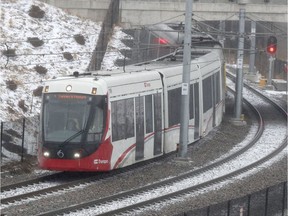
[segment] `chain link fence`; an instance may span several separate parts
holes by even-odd
[[[39,133],[39,116],[34,116],[36,117],[19,119],[15,121],[5,122],[1,122],[1,131],[0,135],[1,147],[1,165],[9,161],[22,161],[26,158],[24,157],[30,155],[34,156],[37,154],[37,150]]]
[[[224,202],[218,204],[195,210],[188,211],[177,215],[178,216],[287,216],[287,182],[284,182],[265,189],[252,194],[246,195],[246,196]]]

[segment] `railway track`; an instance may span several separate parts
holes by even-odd
[[[140,188],[100,199],[94,200],[90,202],[46,213],[39,215],[56,215],[76,211],[76,213],[70,215],[81,215],[81,211],[77,211],[82,208],[82,215],[89,213],[89,207],[92,214],[103,215],[116,215],[129,212],[152,205],[155,203],[164,202],[168,200],[175,199],[185,195],[230,179],[246,172],[272,159],[287,147],[287,137],[283,137],[282,143],[273,150],[263,157],[260,158],[249,164],[223,175],[218,176],[204,182],[195,184],[189,187],[181,188],[180,184],[191,185],[191,179],[195,179],[195,176],[206,175],[204,174],[214,169],[230,162],[239,157],[254,146],[257,142],[261,142],[260,139],[267,139],[263,133],[265,132],[264,119],[267,119],[267,114],[264,108],[259,107],[259,110],[250,104],[249,106],[253,109],[256,114],[257,111],[259,118],[258,117],[259,126],[258,130],[252,141],[245,147],[228,157],[202,168],[186,173],[182,175]],[[281,121],[281,116],[287,118],[287,112],[271,100],[250,88],[249,91],[254,91],[259,97],[259,95],[269,102],[281,115],[277,115],[273,118],[278,118],[278,121]],[[119,207],[119,199],[121,203],[125,203],[123,206]],[[106,211],[98,210],[106,208],[111,210]],[[176,186],[177,190],[173,191],[172,187]],[[171,188],[167,194],[167,188]],[[114,208],[111,206],[118,206],[118,207]],[[145,199],[144,197],[150,197]]]
[[[156,158],[149,161],[144,161],[143,163],[137,164],[110,172],[96,173],[75,172],[77,173],[70,172],[61,172],[55,173],[48,175],[39,177],[25,181],[8,185],[1,187],[1,204],[7,204],[12,203],[26,199],[33,198],[43,195],[52,194],[56,192],[63,191],[69,188],[78,187],[89,184],[96,183],[97,181],[104,180],[111,177],[131,171],[136,168],[142,167],[148,164],[151,164],[166,158],[171,157],[171,154],[168,154],[160,158]]]
[[[263,136],[263,132],[265,132],[264,124],[265,120],[265,110],[260,111],[251,105],[248,106],[259,116],[258,120],[259,126],[255,135],[249,144],[232,154],[205,167],[185,173],[179,176],[175,177],[146,186],[99,199],[93,200],[89,202],[84,202],[79,205],[75,205],[55,210],[40,214],[38,215],[53,215],[64,214],[76,211],[75,215],[88,215],[87,212],[89,208],[93,215],[97,214],[100,215],[109,215],[118,214],[152,205],[155,203],[163,202],[180,197],[185,195],[219,183],[246,172],[264,163],[282,151],[286,146],[287,136],[283,141],[275,150],[258,160],[248,165],[230,172],[203,182],[198,182],[194,179],[209,178],[204,176],[211,172],[218,173],[217,169],[230,162],[235,160],[235,158],[240,157],[252,148],[259,140]],[[284,109],[278,108],[278,115],[281,111],[282,119],[284,115],[287,119],[287,114]],[[181,188],[181,184],[192,185],[189,187]],[[178,189],[174,192],[172,188],[178,185]],[[166,193],[167,188],[171,188],[170,192]],[[141,199],[141,197],[150,197],[145,200]],[[126,204],[119,205],[119,203],[124,203]],[[84,209],[81,213],[80,209]],[[98,210],[102,208],[102,212]],[[272,105],[276,107],[276,104]],[[118,206],[116,208],[112,206]]]

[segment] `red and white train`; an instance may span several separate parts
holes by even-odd
[[[125,72],[120,70],[112,71],[97,71],[88,75],[82,75],[75,73],[74,76],[58,78],[46,83],[43,90],[43,97],[41,117],[41,138],[38,155],[39,164],[41,168],[51,170],[76,171],[107,171],[123,167],[159,156],[176,150],[179,141],[180,123],[180,106],[183,63],[172,58],[172,60],[153,61],[144,65],[126,67]],[[190,98],[189,144],[199,139],[221,123],[225,107],[224,100],[225,95],[224,66],[221,46],[216,43],[211,46],[211,50],[193,50],[193,55],[191,63]]]

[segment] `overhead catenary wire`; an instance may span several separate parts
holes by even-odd
[[[16,65],[10,66],[8,67],[23,66],[28,66],[40,64],[42,65],[46,64],[65,63],[69,63],[83,61],[85,60],[73,60],[75,59],[68,61],[52,61],[39,63],[35,63],[31,64],[31,63],[24,65]],[[16,56],[30,56],[28,55],[35,56],[40,56],[59,55],[63,55],[64,52],[59,52],[57,53],[38,53],[34,54],[24,53],[16,53]],[[111,53],[115,52],[116,53],[121,51],[122,50],[117,50],[115,51],[94,51],[88,52],[90,51],[82,52],[72,52],[69,54],[75,55],[79,55],[79,58],[82,54],[101,53],[99,52],[106,53]],[[214,27],[205,23],[204,22],[195,20],[196,21],[204,25],[209,28],[215,30],[213,31],[205,32],[207,33],[220,33],[224,33]],[[70,36],[64,37],[44,38],[40,40],[54,40],[72,38],[76,35],[72,35]],[[226,38],[231,37],[238,36],[238,33],[230,32],[224,32]],[[181,15],[174,17],[168,19],[154,24],[155,25],[160,23],[164,23],[168,21],[184,15],[185,14],[181,14]],[[25,40],[20,40],[18,41],[8,41],[8,43],[24,42],[26,43],[29,41]],[[153,48],[142,48],[138,49],[139,51],[144,50],[152,49],[158,47],[153,45]],[[227,47],[222,50],[238,50],[235,48],[229,48]],[[232,18],[232,17],[236,15],[236,13],[226,18],[226,20],[228,20]],[[263,52],[265,50],[256,50],[255,53],[259,52]],[[265,33],[258,33],[260,34],[265,36],[267,34]],[[95,33],[93,34],[87,34],[90,35],[98,35]],[[201,17],[197,15],[193,14],[194,16],[199,17]],[[131,51],[135,51],[132,48]],[[10,57],[7,57],[8,61]],[[144,45],[146,44],[142,44],[140,45]]]
[[[79,56],[80,58],[82,56],[78,54],[90,54],[94,52],[103,53],[115,53],[114,57],[115,56],[119,56],[119,51],[121,54],[121,50],[110,50],[106,51],[102,51],[84,52],[80,52],[70,53],[74,55],[78,53],[77,59],[66,60],[62,61],[50,61],[52,60],[45,62],[38,62],[19,65],[11,65],[7,66],[8,62],[7,60],[6,68],[25,67],[40,65],[44,65],[49,64],[49,65],[54,64],[68,64],[66,63],[72,64],[83,61],[88,61],[90,60],[83,59],[79,60]],[[135,50],[140,52],[145,51],[161,48],[173,48],[173,46],[160,46],[150,47],[148,48],[146,47],[133,50],[132,48],[130,52],[135,52]],[[33,54],[29,54],[21,53],[23,54],[19,54],[19,56],[38,56],[53,55],[63,55],[63,53],[45,53]],[[214,49],[215,48],[200,46],[196,46],[194,48],[210,49]],[[224,50],[238,50],[235,48],[229,48],[225,47],[227,48],[221,48]],[[254,53],[265,51],[263,50],[256,50],[256,52]],[[122,54],[123,58],[127,57]],[[194,42],[195,46],[198,44]],[[249,51],[247,48],[245,51]],[[13,60],[9,62],[13,63]],[[174,48],[177,49],[176,45]],[[9,60],[9,57],[6,59]],[[16,56],[18,55],[17,53]]]
[[[36,84],[40,84],[44,85],[45,82],[50,82],[51,80],[52,79],[48,79],[46,80],[41,79],[37,81],[27,82],[23,82],[16,85],[27,85]],[[203,61],[191,62],[191,65],[203,64],[208,64],[208,65],[219,61],[219,59],[216,59],[208,61]],[[68,75],[63,75],[61,78],[61,80],[68,80],[75,79],[75,77],[72,77]],[[152,68],[156,70],[163,69],[164,69],[168,67],[169,66],[165,65],[162,65],[158,67],[157,67]],[[9,86],[9,84],[0,84],[0,87],[5,87]],[[169,67],[171,68],[175,67],[179,67],[180,63],[179,65],[170,65]],[[139,72],[139,70],[135,70],[133,71],[129,71],[132,72]],[[144,69],[140,71],[146,71],[145,67]],[[182,63],[181,65],[183,65]]]
[[[9,43],[30,43],[30,41],[39,41],[37,40],[48,41],[53,40],[68,39],[73,38],[78,35],[86,36],[90,36],[99,35],[99,33],[87,34],[78,33],[78,34],[69,35],[69,36],[54,37],[48,38],[46,37],[42,38],[36,35],[34,36],[28,37],[28,35],[26,40],[22,39],[10,41],[6,41],[2,40],[7,38],[0,38],[0,44]],[[29,39],[29,41],[28,42],[28,38],[36,38],[34,39]],[[37,38],[39,39],[36,39]]]
[[[41,62],[31,63],[19,65],[13,65],[7,66],[7,68],[20,67],[30,66],[37,65],[53,64],[72,63],[84,61],[88,61],[90,60],[82,59],[83,60],[75,59],[70,59],[72,60],[59,61],[55,61]],[[162,46],[149,47],[148,49],[147,47],[136,49],[130,49],[131,52],[135,51],[135,50],[139,52],[161,48],[179,48],[179,46]],[[117,53],[121,52],[121,50],[109,50],[107,51],[102,51],[84,52],[80,52],[70,53],[73,54],[83,54],[83,53],[87,54],[92,54],[93,52],[100,53],[115,53],[115,54],[115,56],[119,56],[119,54],[116,54]],[[18,56],[32,56],[59,55],[63,55],[63,53],[49,53],[29,54],[25,54],[23,53]],[[194,42],[195,47],[194,45],[192,48],[211,49],[219,49],[219,48],[208,47],[202,46],[197,46],[197,44],[202,44],[200,43]],[[227,47],[223,48],[220,48],[223,50],[239,50],[236,48],[232,48]],[[266,52],[265,51],[264,49],[256,49],[255,53],[262,52]],[[242,49],[247,52],[248,51],[250,55],[255,52],[250,53],[250,49]],[[18,54],[17,53],[15,57],[16,57]],[[14,57],[10,57],[8,58],[12,58]],[[126,57],[123,55],[122,55],[122,56]]]

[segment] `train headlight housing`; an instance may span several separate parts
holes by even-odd
[[[47,93],[49,90],[49,86],[45,86],[44,89],[44,93]]]
[[[51,154],[47,151],[44,151],[43,154],[43,156],[48,158],[50,155]]]
[[[97,88],[93,87],[95,88],[92,88],[91,94],[96,95],[97,92]]]

